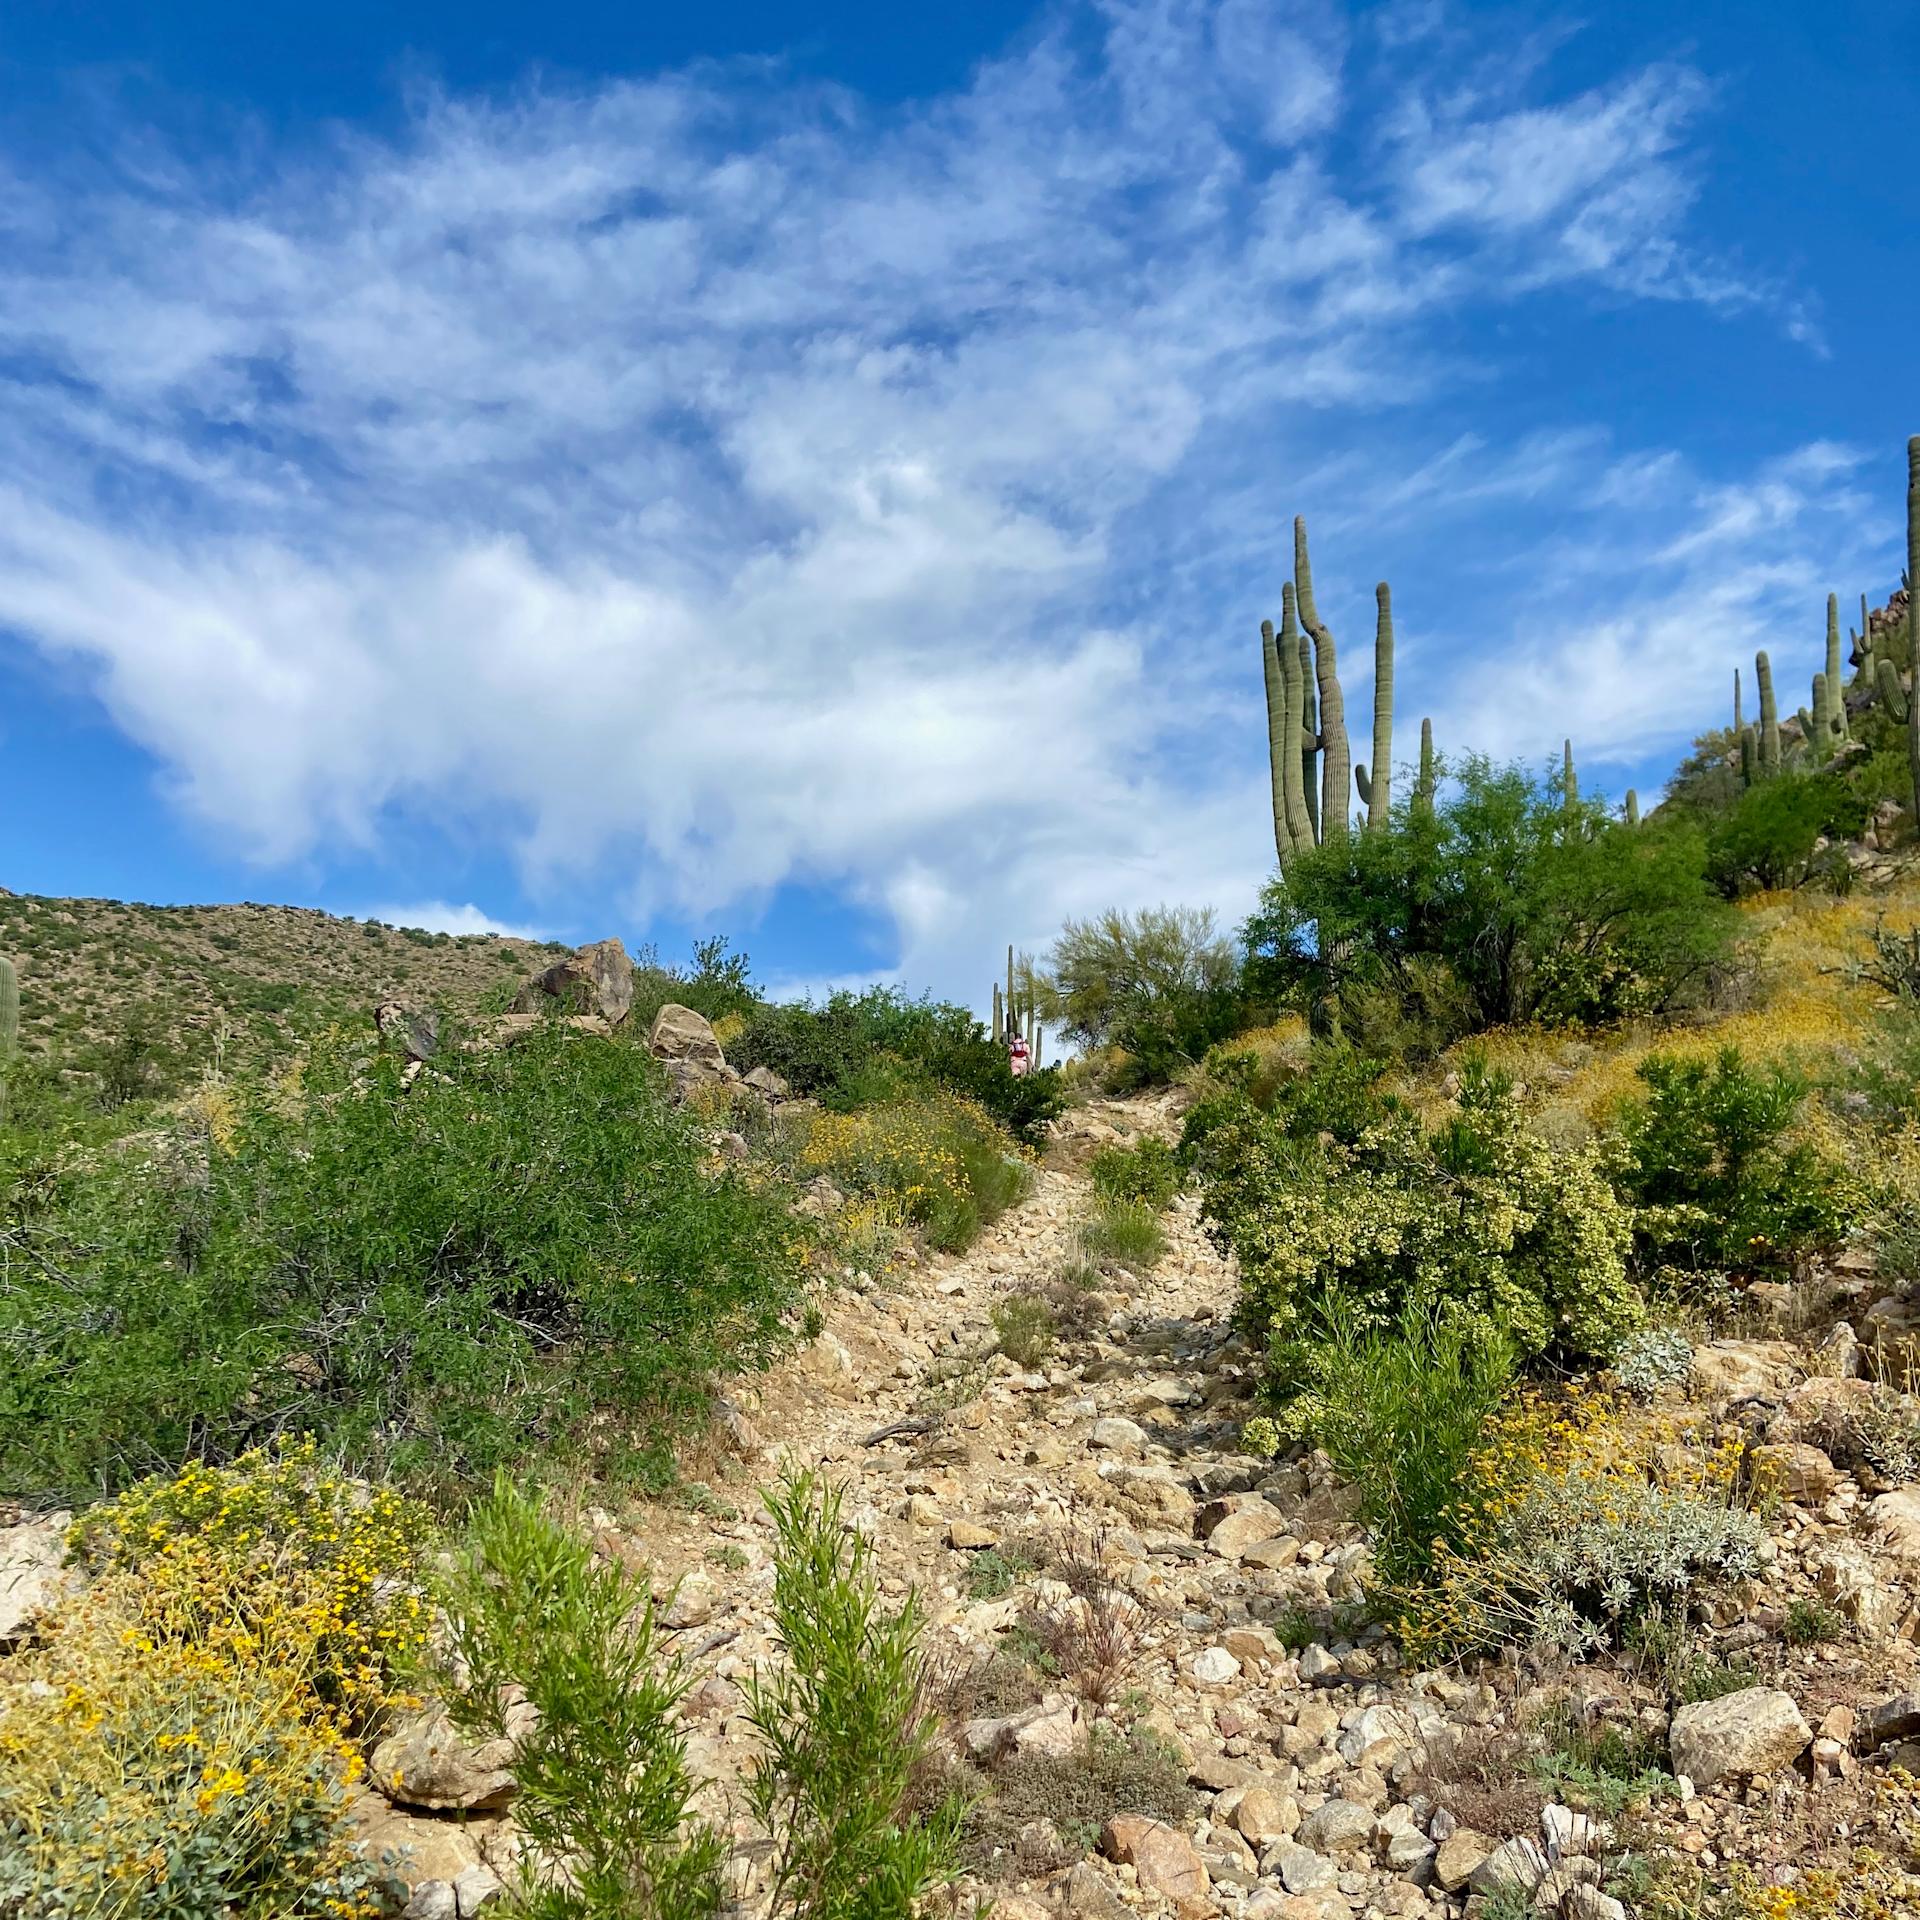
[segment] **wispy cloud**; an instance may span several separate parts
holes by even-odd
[[[400,928],[414,928],[453,935],[487,934],[540,942],[548,936],[531,927],[500,922],[472,903],[453,904],[439,899],[402,904],[383,905],[363,910],[356,917]]]
[[[0,283],[0,333],[16,373],[0,392],[0,452],[34,483],[0,492],[0,623],[85,671],[118,725],[161,759],[180,807],[265,862],[378,844],[388,814],[488,830],[513,846],[531,889],[594,877],[635,906],[708,914],[794,879],[827,884],[896,921],[903,965],[927,978],[957,943],[1031,938],[1110,897],[1241,900],[1267,860],[1257,729],[1224,754],[1198,727],[1248,680],[1246,638],[1278,579],[1271,543],[1288,476],[1330,459],[1333,421],[1433,394],[1462,371],[1428,330],[1551,283],[1728,307],[1773,301],[1700,252],[1686,230],[1706,81],[1664,64],[1567,98],[1531,70],[1493,89],[1484,57],[1441,48],[1437,10],[1401,5],[1384,24],[1432,57],[1388,95],[1379,43],[1330,5],[1115,0],[1064,15],[952,96],[897,111],[751,69],[480,100],[425,94],[395,140],[344,135],[324,154],[207,168],[138,137],[114,167],[18,177]],[[1406,492],[1510,499],[1580,461],[1581,425],[1507,456],[1462,443],[1428,455]],[[1498,728],[1499,701],[1466,695],[1457,722]]]

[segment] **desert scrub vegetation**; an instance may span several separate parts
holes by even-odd
[[[1250,1422],[1245,1441],[1256,1452],[1275,1452],[1284,1437],[1318,1444],[1359,1493],[1361,1518],[1375,1531],[1375,1565],[1386,1582],[1400,1587],[1429,1575],[1438,1552],[1466,1547],[1472,1527],[1460,1490],[1513,1379],[1514,1356],[1508,1343],[1434,1313],[1413,1314],[1389,1329],[1361,1327],[1344,1302],[1330,1302],[1303,1348],[1303,1387],[1278,1419]]]
[[[1798,1125],[1807,1102],[1808,1082],[1777,1062],[1752,1063],[1730,1045],[1710,1061],[1653,1054],[1636,1069],[1647,1093],[1620,1112],[1610,1143],[1609,1164],[1616,1187],[1633,1210],[1635,1263],[1649,1277],[1664,1268],[1749,1272],[1786,1263],[1837,1245],[1865,1211],[1867,1195],[1851,1165]]]
[[[1361,1073],[1335,1055],[1324,1084],[1267,1113],[1233,1093],[1194,1109],[1183,1148],[1203,1173],[1205,1217],[1216,1238],[1242,1265],[1241,1321],[1268,1350],[1272,1384],[1283,1396],[1311,1382],[1316,1331],[1328,1311],[1348,1316],[1358,1328],[1392,1328],[1411,1316],[1453,1318],[1512,1348],[1522,1362],[1549,1351],[1572,1358],[1603,1357],[1641,1319],[1641,1302],[1626,1270],[1631,1220],[1592,1148],[1555,1149],[1533,1133],[1505,1076],[1470,1063],[1444,1121],[1430,1129],[1399,1104],[1376,1099]]]
[[[25,1915],[79,1913],[199,1920],[205,1915],[365,1920],[394,1910],[386,1870],[355,1851],[344,1800],[363,1769],[356,1741],[377,1727],[425,1640],[426,1613],[415,1583],[430,1536],[424,1514],[393,1492],[359,1488],[325,1469],[307,1445],[147,1482],[95,1510],[74,1529],[73,1550],[94,1573],[93,1585],[55,1614],[38,1641],[0,1667],[0,1908]]]
[[[1173,1149],[1161,1140],[1146,1137],[1130,1147],[1111,1146],[1100,1149],[1089,1162],[1088,1173],[1093,1190],[1101,1201],[1110,1204],[1136,1203],[1161,1213],[1171,1206],[1186,1178]]]
[[[815,1098],[830,1110],[843,1112],[943,1090],[974,1102],[1023,1143],[1036,1143],[1065,1104],[1059,1071],[1052,1069],[1017,1077],[1008,1073],[1006,1051],[966,1009],[925,998],[914,1000],[878,987],[860,995],[837,991],[825,1001],[757,1005],[747,1014],[737,1039],[728,1044],[729,1058],[744,1071],[763,1066],[782,1074],[796,1093]]]
[[[1621,1412],[1599,1396],[1520,1394],[1486,1421],[1479,1444],[1465,1460],[1424,1582],[1403,1590],[1401,1632],[1413,1657],[1448,1657],[1509,1644],[1574,1660],[1616,1644],[1652,1614],[1682,1617],[1701,1593],[1756,1572],[1765,1531],[1751,1506],[1743,1436],[1733,1428],[1717,1441]]]
[[[803,1121],[795,1160],[801,1178],[824,1174],[857,1195],[888,1202],[934,1246],[947,1251],[963,1248],[1031,1188],[1032,1167],[984,1108],[956,1094],[935,1090],[900,1095],[855,1112],[818,1112]]]
[[[1309,1010],[1317,1028],[1369,1048],[1427,1057],[1476,1029],[1537,1019],[1592,1024],[1708,1001],[1732,958],[1736,920],[1709,883],[1705,835],[1679,817],[1630,828],[1612,819],[1604,803],[1569,792],[1560,778],[1467,756],[1438,795],[1428,779],[1370,830],[1292,850],[1244,931],[1247,998]]]
[[[139,1576],[141,1626],[148,1635],[225,1647],[236,1661],[256,1649],[300,1648],[301,1682],[312,1711],[358,1733],[373,1727],[393,1702],[428,1635],[428,1614],[417,1588],[433,1529],[428,1510],[396,1489],[358,1484],[326,1465],[311,1437],[248,1453],[224,1468],[191,1461],[176,1474],[156,1476],[89,1510],[73,1527],[69,1541],[75,1559],[97,1577]]]
[[[234,1089],[230,1125],[218,1130],[183,1122],[113,1153],[18,1152],[0,1167],[0,1477],[19,1490],[68,1496],[109,1491],[190,1455],[230,1460],[270,1433],[309,1432],[357,1467],[389,1470],[450,1491],[535,1448],[557,1464],[592,1443],[602,1465],[659,1473],[677,1420],[701,1406],[712,1374],[774,1352],[806,1278],[807,1237],[779,1183],[714,1163],[705,1133],[670,1104],[658,1069],[642,1050],[543,1028],[507,1049],[449,1054],[410,1086],[371,1041],[334,1035],[276,1084]]]
[[[1200,1063],[1210,1048],[1245,1025],[1246,1006],[1235,943],[1218,931],[1212,910],[1162,907],[1131,913],[1113,910],[1092,919],[1066,922],[1036,983],[1042,1015],[1091,1053],[1103,1055],[1107,1077],[1118,1089],[1164,1082]]]
[[[526,1841],[513,1891],[515,1911],[533,1920],[584,1920],[615,1912],[641,1920],[696,1920],[721,1908],[727,1842],[691,1810],[698,1783],[688,1762],[685,1734],[672,1715],[689,1682],[680,1664],[658,1647],[652,1598],[646,1583],[615,1563],[596,1560],[586,1543],[543,1512],[538,1502],[501,1479],[471,1514],[466,1544],[442,1590],[448,1628],[437,1674],[455,1724],[485,1740],[505,1736],[509,1701],[523,1699],[533,1711],[530,1726],[517,1727],[515,1820]]]
[[[520,1700],[534,1711],[518,1730],[516,1821],[527,1841],[510,1910],[533,1920],[586,1920],[613,1912],[643,1920],[696,1920],[723,1907],[729,1838],[695,1811],[698,1780],[676,1710],[691,1676],[660,1644],[646,1579],[604,1560],[528,1495],[501,1479],[472,1512],[464,1546],[440,1587],[448,1628],[430,1669],[457,1725],[484,1738],[500,1738]],[[771,1911],[797,1920],[900,1920],[952,1876],[965,1800],[935,1785],[933,1717],[916,1602],[883,1603],[869,1543],[843,1521],[844,1490],[810,1473],[788,1475],[764,1497],[776,1531],[773,1619],[781,1657],[747,1681],[745,1717],[760,1745],[745,1798],[772,1843]]]
[[[802,1920],[883,1920],[916,1912],[922,1899],[954,1877],[966,1797],[934,1786],[936,1727],[916,1601],[891,1610],[882,1602],[870,1542],[843,1521],[844,1490],[805,1472],[790,1476],[766,1496],[776,1535],[774,1622],[784,1659],[769,1672],[755,1674],[747,1687],[747,1719],[764,1748],[747,1788],[748,1805],[774,1841],[772,1910]]]

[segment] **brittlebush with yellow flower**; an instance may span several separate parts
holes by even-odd
[[[389,1876],[354,1850],[344,1802],[362,1767],[356,1744],[400,1698],[399,1677],[426,1639],[426,1605],[414,1585],[429,1534],[425,1511],[390,1490],[371,1489],[326,1470],[308,1442],[213,1469],[199,1465],[140,1485],[83,1519],[71,1536],[75,1554],[95,1571],[95,1585],[57,1616],[42,1643],[7,1663],[0,1684],[0,1911],[174,1920],[266,1920],[269,1915],[364,1920],[391,1910]]]
[[[1007,1135],[977,1103],[943,1091],[928,1091],[850,1113],[822,1112],[811,1117],[798,1156],[803,1174],[824,1173],[866,1199],[883,1201],[939,1248],[955,1251],[969,1243],[982,1227],[1025,1194],[1032,1171]]]
[[[1644,1612],[1688,1606],[1697,1593],[1756,1571],[1764,1532],[1749,1503],[1758,1491],[1747,1468],[1745,1439],[1734,1427],[1717,1434],[1663,1423],[1602,1396],[1573,1392],[1553,1397],[1525,1392],[1496,1415],[1470,1462],[1434,1553],[1430,1579],[1403,1596],[1403,1637],[1414,1659],[1446,1658],[1515,1642],[1579,1657],[1617,1640],[1624,1627]]]

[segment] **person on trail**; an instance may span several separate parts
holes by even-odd
[[[1028,1072],[1030,1055],[1029,1044],[1016,1026],[1012,1031],[1009,1043],[1009,1072],[1016,1077],[1024,1076]]]

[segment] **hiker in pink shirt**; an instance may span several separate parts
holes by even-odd
[[[1018,1077],[1026,1075],[1029,1069],[1030,1052],[1027,1042],[1017,1028],[1013,1033],[1009,1043],[1009,1066],[1011,1075]]]

